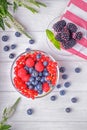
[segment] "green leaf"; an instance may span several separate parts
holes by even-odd
[[[4,31],[5,29],[5,27],[4,22],[2,18],[0,18],[0,26]]]
[[[6,124],[2,126],[2,130],[6,129],[6,130],[12,127],[10,126],[12,125],[8,125]]]
[[[32,7],[29,6],[25,4],[23,4],[24,7],[28,9],[33,13],[38,13],[38,11]]]
[[[47,7],[45,4],[40,2],[36,1],[37,4],[44,7]]]
[[[47,29],[46,30],[46,34],[49,40],[53,43],[56,48],[60,50],[60,42],[56,40],[54,35],[53,32]]]
[[[18,6],[16,2],[13,2],[13,8],[14,12],[17,10]]]

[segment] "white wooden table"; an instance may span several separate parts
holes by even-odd
[[[32,35],[35,39],[36,41],[34,45],[30,45],[28,41],[30,40],[23,35],[19,38],[15,37],[14,33],[16,33],[14,29],[9,29],[8,28],[6,32],[0,31],[0,119],[1,117],[3,108],[12,104],[19,97],[21,97],[21,101],[16,112],[12,118],[8,121],[13,125],[12,130],[65,130],[87,130],[87,61],[83,59],[73,55],[71,56],[65,56],[59,55],[52,51],[47,44],[45,30],[51,21],[56,17],[61,14],[61,13],[65,8],[67,4],[68,0],[43,0],[43,1],[47,6],[47,8],[40,8],[40,10],[39,14],[34,15],[26,10],[27,9],[19,9],[15,15],[16,18],[23,23],[23,24]],[[64,88],[64,80],[61,79],[61,73],[59,83],[63,84],[61,89],[65,89],[66,90],[66,94],[65,96],[61,96],[59,95],[59,91],[56,87],[53,91],[53,92],[48,95],[47,96],[40,99],[36,99],[34,100],[26,98],[17,92],[13,86],[12,85],[10,78],[10,71],[13,60],[8,58],[8,55],[12,52],[14,52],[17,56],[22,52],[24,52],[27,47],[31,48],[32,49],[39,49],[47,52],[53,56],[59,62],[59,66],[65,66],[66,70],[65,74],[68,74],[68,78],[66,81],[70,81],[72,86],[68,88]],[[11,43],[16,43],[17,47],[14,51],[10,50],[9,52],[5,52],[3,51],[3,47],[8,44],[9,45],[13,44]],[[1,38],[3,34],[9,35],[9,39],[7,43],[2,42]],[[30,108],[34,109],[34,112],[30,117],[26,112],[28,108]],[[73,96],[74,98],[74,96],[78,98],[78,103],[74,104],[70,101]],[[80,67],[81,69],[81,73],[77,75],[74,71],[75,67]],[[52,102],[50,99],[51,94],[52,95],[56,95],[57,97],[56,101]],[[65,110],[66,107],[70,107],[72,108],[72,112],[70,113],[66,113]]]

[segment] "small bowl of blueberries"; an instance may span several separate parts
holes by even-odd
[[[50,55],[45,52],[38,50],[31,50],[24,52],[19,55],[14,61],[11,67],[11,79],[12,83],[16,90],[24,96],[28,98],[32,98],[33,99],[43,97],[50,93],[55,87],[58,83],[59,79],[59,73],[58,62],[56,62],[54,58]]]

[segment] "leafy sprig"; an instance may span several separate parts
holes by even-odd
[[[49,40],[53,43],[56,48],[60,50],[60,42],[56,40],[53,32],[48,29],[46,29],[46,34]]]
[[[21,98],[19,97],[16,101],[12,106],[7,108],[7,107],[4,109],[1,122],[0,123],[0,130],[10,130],[11,127],[12,126],[6,123],[9,118],[12,117],[12,116],[15,112],[18,104]]]
[[[22,24],[19,23],[13,16],[10,12],[10,9],[9,9],[11,5],[11,8],[13,8],[13,11],[16,12],[16,11],[19,7],[23,7],[26,8],[33,13],[38,13],[38,10],[35,9],[35,6],[39,8],[41,6],[45,7],[47,6],[43,3],[39,2],[35,0],[13,0],[11,3],[7,0],[0,0],[0,29],[1,27],[4,31],[5,29],[5,25],[9,27],[9,28],[13,26],[15,28],[20,32],[24,34],[29,38],[32,38],[26,31]]]

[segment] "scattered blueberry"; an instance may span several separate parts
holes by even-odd
[[[70,87],[71,83],[69,82],[65,82],[64,85],[66,88]]]
[[[32,39],[30,40],[29,41],[30,44],[34,44],[35,42],[36,41]]]
[[[15,54],[11,53],[9,55],[10,60],[11,58],[12,60],[15,56]]]
[[[2,37],[2,41],[6,42],[7,40],[8,42],[9,37],[7,35],[3,35]]]
[[[59,84],[55,87],[60,88],[61,88],[61,84]]]
[[[71,101],[74,103],[78,102],[77,101],[77,99],[78,98],[75,97],[71,98]]]
[[[12,44],[11,47],[11,49],[15,49],[16,48],[16,44]]]
[[[30,48],[25,48],[27,49],[24,51],[28,52],[32,50]]]
[[[29,115],[32,115],[33,111],[33,109],[29,108],[27,111],[28,116]]]
[[[61,96],[65,95],[66,91],[65,93],[65,90],[60,90],[60,92],[59,92]]]
[[[19,32],[15,32],[15,36],[18,37],[22,36],[21,35],[21,33]]]
[[[67,107],[66,109],[65,107],[65,111],[68,113],[72,112],[71,111],[71,108]]]
[[[56,96],[52,96],[49,98],[53,101],[57,100],[56,99]]]
[[[78,73],[80,73],[81,70],[78,66],[76,69],[75,67],[75,72]]]
[[[59,70],[62,74],[63,73],[65,72],[65,67],[60,67]]]
[[[7,46],[4,46],[3,50],[5,51],[9,51],[10,47],[9,49],[9,46],[5,45]]]
[[[67,79],[68,77],[68,75],[67,74],[63,74],[62,77],[62,79]]]

